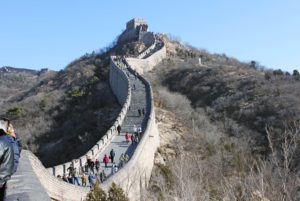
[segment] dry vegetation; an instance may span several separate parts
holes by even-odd
[[[67,161],[82,155],[93,146],[95,141],[98,141],[110,126],[118,114],[120,107],[110,89],[108,82],[108,70],[109,58],[107,53],[100,55],[86,55],[71,63],[65,69],[58,72],[30,73],[19,70],[2,74],[0,92],[7,91],[4,96],[2,92],[0,115],[12,119],[17,132],[22,141],[24,148],[29,149],[38,155],[41,160],[47,167]]]
[[[86,153],[102,136],[112,124],[121,109],[110,89],[108,79],[109,55],[128,55],[135,56],[147,47],[141,42],[134,42],[118,43],[116,40],[107,47],[101,49],[99,54],[87,54],[72,62],[63,70],[58,72],[41,70],[37,71],[32,70],[7,67],[0,68],[0,116],[5,116],[12,120],[25,149],[29,149],[37,155],[46,167],[69,161]]]
[[[258,68],[255,63],[249,64],[241,63],[224,55],[214,55],[202,50],[198,51],[192,48],[185,48],[176,44],[167,44],[177,50],[152,72],[147,75],[154,87],[158,121],[162,142],[157,154],[155,167],[148,190],[145,194],[145,200],[184,200],[188,201],[197,200],[299,200],[299,156],[300,126],[299,122],[300,96],[300,83],[297,76],[270,70],[264,71]],[[202,65],[197,64],[197,56],[202,58]]]
[[[53,166],[73,159],[83,155],[102,137],[115,120],[121,108],[110,89],[108,80],[109,62],[109,55],[136,55],[147,47],[142,43],[138,42],[118,43],[116,39],[112,44],[100,50],[98,54],[87,54],[72,62],[63,70],[58,72],[41,70],[39,71],[6,67],[0,68],[0,116],[5,116],[12,120],[18,134],[22,141],[24,148],[30,150],[36,154],[46,167]]]

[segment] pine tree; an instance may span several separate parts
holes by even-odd
[[[105,192],[99,185],[100,184],[96,184],[92,190],[88,193],[86,201],[107,201],[107,196]]]
[[[109,190],[108,195],[109,195],[107,200],[110,201],[129,201],[128,197],[125,195],[123,190],[113,182],[112,185]]]

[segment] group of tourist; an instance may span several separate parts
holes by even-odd
[[[139,143],[139,139],[141,138],[142,131],[141,127],[139,127],[137,128],[135,124],[133,127],[133,134],[131,134],[128,132],[125,133],[125,137],[126,143],[132,142],[133,143],[137,145]]]
[[[113,149],[109,152],[109,157],[106,153],[103,159],[103,164],[104,162],[105,166],[103,169],[100,165],[100,162],[97,158],[94,162],[89,158],[88,157],[87,161],[84,166],[83,166],[79,169],[75,168],[72,163],[67,169],[67,174],[62,175],[64,176],[59,175],[56,177],[63,181],[67,182],[71,184],[82,186],[88,186],[92,187],[97,183],[103,183],[107,177],[106,172],[105,174],[105,169],[109,168],[107,163],[111,163],[111,175],[112,175],[117,172],[119,168],[123,167],[123,165],[129,161],[129,155],[127,154],[121,154],[119,161],[119,165],[115,164],[114,157],[115,159],[115,153]]]
[[[66,182],[77,185],[93,187],[96,183],[100,183],[104,182],[107,176],[112,175],[115,173],[129,161],[129,155],[122,153],[119,160],[118,164],[115,163],[115,158],[116,154],[114,149],[111,149],[109,154],[105,154],[101,162],[105,165],[102,168],[98,159],[94,161],[88,158],[86,163],[78,170],[71,165],[67,170],[67,174],[62,176],[58,175],[57,177]],[[142,134],[142,128],[135,125],[133,125],[133,133],[125,132],[125,140],[127,144],[131,142],[133,144],[138,144]],[[145,108],[141,107],[143,108],[138,108],[137,112],[139,117],[145,117]],[[119,65],[125,65],[125,63],[121,61],[125,59],[123,58],[117,57],[113,60]],[[121,125],[119,125],[116,127],[119,136],[121,133]],[[111,171],[109,175],[107,175],[107,168],[111,168]],[[136,80],[137,77],[137,73],[133,72]],[[136,86],[137,85],[133,84],[133,89],[136,90]],[[129,76],[128,72],[126,76]],[[109,167],[109,163],[112,165]]]
[[[138,111],[139,117],[144,117],[145,115],[145,109],[143,108],[138,108]]]

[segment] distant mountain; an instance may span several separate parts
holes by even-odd
[[[0,68],[0,102],[4,102],[20,97],[24,93],[34,86],[38,84],[41,80],[45,79],[46,77],[54,75],[56,73],[53,71],[49,71],[46,69],[44,69],[40,71],[28,69],[5,66],[5,67]]]
[[[40,71],[28,69],[22,68],[17,68],[8,66],[4,66],[0,68],[0,76],[3,76],[8,73],[25,73],[35,75],[39,73]],[[41,71],[46,71],[49,69],[44,69]]]

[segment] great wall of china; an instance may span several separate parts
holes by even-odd
[[[122,106],[121,112],[111,127],[101,139],[84,155],[77,159],[46,169],[35,155],[26,150],[22,151],[19,169],[8,183],[7,196],[7,200],[58,200],[75,201],[84,200],[90,189],[87,187],[76,186],[60,180],[55,176],[67,174],[67,169],[71,164],[78,169],[86,163],[88,157],[94,159],[102,157],[111,147],[117,146],[115,142],[120,136],[117,135],[117,126],[122,124],[122,129],[132,125],[133,124],[129,114],[136,105],[143,101],[146,109],[145,121],[140,123],[143,125],[143,134],[137,146],[132,148],[133,150],[129,161],[116,173],[110,176],[100,185],[103,189],[107,190],[113,182],[121,186],[131,200],[139,200],[140,192],[145,186],[149,180],[153,166],[155,153],[159,143],[159,136],[155,118],[152,89],[150,83],[140,75],[150,70],[164,58],[166,57],[166,46],[151,32],[147,32],[143,27],[142,32],[138,32],[138,39],[150,46],[136,58],[126,58],[126,60],[121,60],[116,57],[111,56],[110,69],[110,86],[113,92]],[[130,39],[134,37],[129,33],[136,33],[131,30],[136,29],[137,25],[146,23],[133,20],[127,23],[128,32],[122,40]],[[132,90],[132,82],[136,82],[139,90]],[[135,97],[145,97],[144,101]]]

